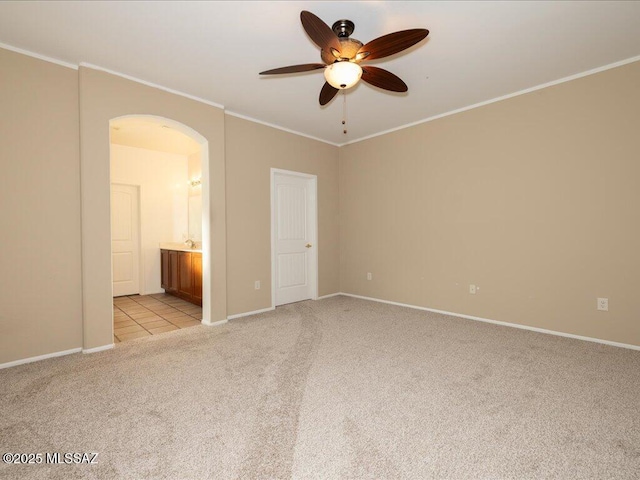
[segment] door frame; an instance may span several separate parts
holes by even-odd
[[[318,300],[318,275],[319,271],[318,258],[319,245],[318,242],[318,212],[317,189],[317,175],[309,174],[298,172],[275,168],[270,168],[270,199],[271,215],[270,219],[271,233],[271,307],[276,308],[276,255],[275,194],[275,176],[280,175],[291,176],[311,180],[310,184],[309,199],[311,207],[310,211],[313,217],[310,222],[311,231],[310,234],[310,239],[315,248],[311,249],[311,264],[314,271],[309,273],[309,278],[311,285],[311,300]]]
[[[136,188],[138,199],[138,208],[137,217],[138,221],[136,227],[138,231],[138,271],[138,280],[139,294],[144,295],[146,291],[146,287],[144,279],[144,256],[142,253],[142,230],[141,226],[142,198],[142,185],[132,183],[125,181],[121,181],[117,179],[111,179],[110,184],[110,190],[113,185],[118,185],[132,187]],[[113,296],[113,245],[111,248],[112,261],[111,268],[112,290],[112,298]],[[110,192],[110,212],[112,211],[111,200],[111,189]],[[110,223],[110,231],[112,235],[112,226]]]

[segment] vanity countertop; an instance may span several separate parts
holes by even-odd
[[[160,249],[179,251],[198,253],[202,253],[201,247],[197,248],[190,248],[183,243],[177,242],[165,242],[165,243],[159,243]]]

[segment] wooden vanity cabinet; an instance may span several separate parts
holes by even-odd
[[[178,290],[178,286],[177,282],[178,278],[178,251],[161,250],[161,286],[165,291],[167,293],[176,293]]]
[[[202,253],[161,249],[161,285],[165,292],[179,297],[187,301],[202,306]]]
[[[178,290],[178,251],[169,251],[169,293],[177,294]]]
[[[178,254],[178,295],[184,298],[192,296],[193,285],[192,260],[192,252],[184,252],[180,251]]]
[[[161,286],[166,292],[169,288],[170,279],[169,270],[169,251],[161,249]]]
[[[192,295],[195,303],[201,306],[202,304],[202,294],[203,290],[202,273],[202,254],[193,254],[192,259],[193,287],[193,291]]]

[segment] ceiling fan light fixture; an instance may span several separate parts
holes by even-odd
[[[362,68],[356,63],[348,61],[338,61],[326,67],[324,73],[325,78],[328,83],[335,88],[343,90],[353,87],[360,79],[362,75]]]

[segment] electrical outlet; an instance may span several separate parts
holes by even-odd
[[[256,280],[254,286],[255,284],[255,290],[260,290],[261,286],[261,282],[258,280]]]
[[[370,280],[368,281],[372,280],[372,273],[368,272],[367,275],[367,280]]]
[[[477,287],[475,287],[477,286],[472,284],[470,285],[469,286],[469,293],[472,294],[476,294]]]
[[[597,301],[597,310],[602,311],[608,311],[608,298],[598,298]]]

